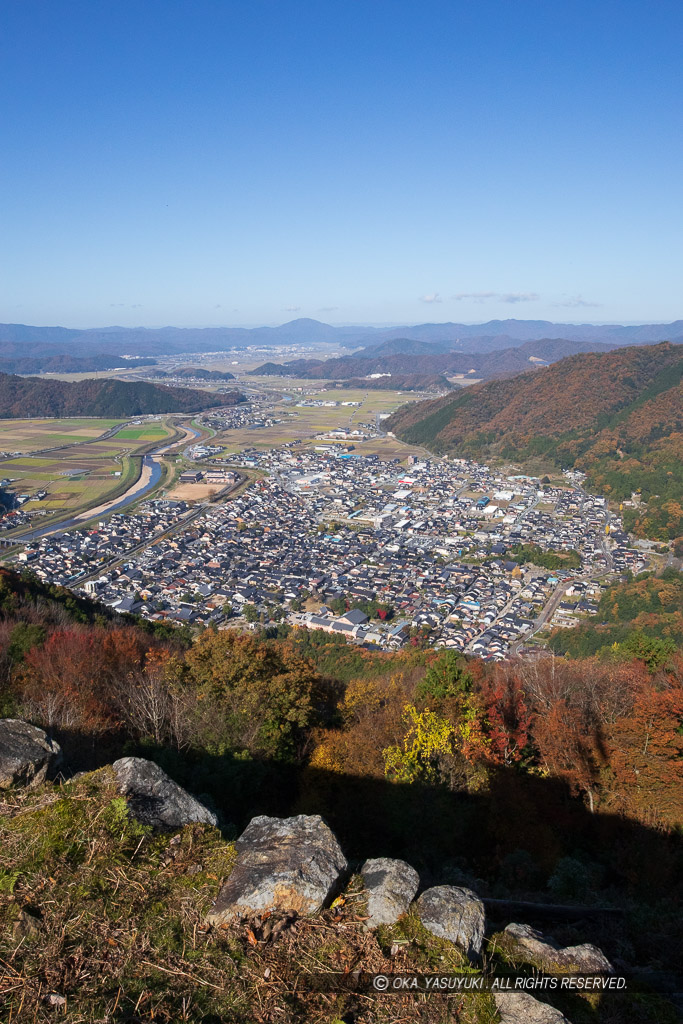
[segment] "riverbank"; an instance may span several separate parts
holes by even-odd
[[[160,475],[161,464],[156,461],[154,456],[145,456],[142,461],[141,471],[139,476],[123,494],[96,507],[88,510],[73,518],[73,523],[86,522],[94,518],[105,514],[117,508],[129,503],[139,494],[140,496],[149,490],[154,476],[154,468],[158,467],[159,471],[156,475],[157,481]]]

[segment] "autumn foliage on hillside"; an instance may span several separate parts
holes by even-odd
[[[578,658],[596,656],[601,659],[613,661],[638,657],[654,670],[665,664],[676,650],[683,647],[683,573],[668,567],[660,574],[645,572],[625,582],[616,583],[606,589],[600,599],[597,616],[586,620],[574,628],[555,630],[550,639],[550,647],[556,653]]]
[[[387,421],[387,427],[409,442],[427,445],[436,451],[483,459],[495,457],[518,460],[540,457],[563,468],[574,467],[586,472],[591,486],[616,501],[630,498],[632,492],[640,492],[643,507],[631,514],[627,525],[642,535],[665,541],[683,536],[683,346],[664,343],[654,346],[626,348],[603,354],[582,354],[564,359],[547,368],[508,379],[471,386],[455,398],[450,397],[403,407]]]
[[[616,813],[661,830],[683,826],[683,656],[679,651],[654,664],[640,657],[575,661],[555,658],[487,664],[448,652],[414,650],[387,656],[344,647],[352,661],[338,660],[344,678],[335,677],[326,642],[312,643],[303,630],[282,641],[229,631],[205,631],[188,649],[171,635],[151,636],[136,625],[87,617],[79,606],[32,600],[31,585],[5,572],[0,598],[0,712],[22,715],[60,734],[78,761],[111,754],[127,744],[150,744],[196,757],[211,756],[305,766],[335,775],[426,786],[453,793],[484,794],[501,767],[522,776],[562,780],[590,811]],[[666,599],[668,582],[657,583]]]

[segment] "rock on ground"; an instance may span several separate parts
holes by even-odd
[[[454,886],[439,886],[426,890],[419,898],[416,905],[420,919],[425,928],[438,937],[446,939],[456,944],[471,958],[478,957],[483,942],[485,923],[485,912],[483,903],[471,889]]]
[[[372,929],[382,924],[388,925],[395,923],[401,915],[407,911],[419,887],[419,875],[412,867],[402,860],[386,858],[368,859],[361,868],[361,872],[367,892],[368,916],[367,926]]]
[[[34,938],[40,934],[42,929],[42,922],[40,917],[36,914],[26,909],[21,909],[13,927],[13,935],[15,940],[28,939]]]
[[[294,912],[300,915],[311,915],[319,911],[338,887],[347,868],[347,862],[333,833],[320,816],[299,815],[285,819],[263,816],[254,817],[236,843],[237,859],[234,869],[218,895],[217,901],[207,917],[208,923],[216,925],[267,911]]]
[[[571,1024],[568,1020],[560,1011],[546,1003],[541,1002],[529,994],[522,992],[494,992],[494,998],[500,1017],[501,1024]]]
[[[614,968],[598,947],[587,943],[575,946],[561,947],[551,938],[547,937],[527,924],[511,923],[505,928],[504,933],[512,942],[514,946],[513,952],[537,966],[546,970],[613,973]]]
[[[49,739],[45,731],[22,720],[14,719],[1,719],[0,724],[0,789],[12,786],[25,786],[42,782],[50,768],[57,765],[61,757],[61,749],[55,741]]]
[[[142,758],[128,757],[116,761],[112,766],[117,778],[119,791],[126,798],[131,815],[142,824],[161,829],[174,829],[194,822],[212,825],[217,825],[216,815],[176,783],[155,763]]]

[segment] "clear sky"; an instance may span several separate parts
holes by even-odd
[[[683,316],[683,4],[677,0],[305,0],[2,0],[0,15],[0,321],[73,326],[259,324],[309,316],[332,322],[480,321],[507,317],[579,321],[669,321]]]

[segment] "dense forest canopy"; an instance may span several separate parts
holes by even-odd
[[[116,368],[134,369],[138,367],[154,365],[157,361],[150,357],[123,357],[105,353],[88,356],[76,356],[66,353],[42,356],[16,356],[9,358],[2,358],[2,347],[0,343],[0,373],[17,374],[35,374],[40,372],[63,373],[84,373],[101,371]]]
[[[601,611],[617,624],[631,623],[632,645],[588,660],[489,663],[415,646],[394,654],[374,653],[348,645],[343,638],[280,626],[256,634],[207,630],[188,646],[188,633],[116,615],[91,601],[0,569],[0,713],[22,715],[57,732],[77,759],[105,756],[125,743],[160,744],[199,765],[219,751],[241,758],[302,766],[369,779],[415,781],[458,793],[484,793],[502,765],[533,778],[538,773],[557,778],[592,809],[621,814],[662,829],[683,827],[683,656],[674,641],[654,653],[637,642],[649,615],[661,615],[661,629],[648,635],[672,641],[680,636],[683,575],[674,572],[628,583],[606,592]]]
[[[79,382],[66,382],[30,377],[26,378],[0,373],[0,418],[27,417],[61,417],[76,416],[99,417],[122,417],[156,413],[195,411],[218,406],[233,405],[244,400],[243,395],[236,391],[219,395],[204,391],[170,387],[142,382],[129,383],[117,380],[86,380]]]

